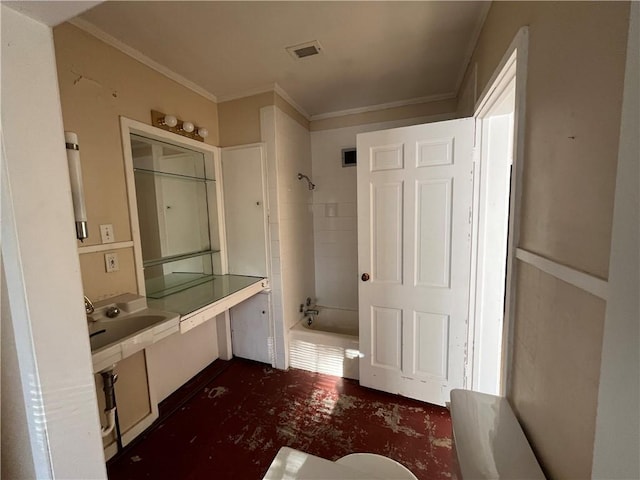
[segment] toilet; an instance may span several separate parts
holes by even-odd
[[[358,470],[370,474],[372,478],[379,478],[403,480],[419,480],[408,468],[396,461],[387,457],[381,455],[369,453],[353,453],[345,456],[337,460],[335,463],[345,466],[354,470]]]
[[[515,479],[545,480],[545,476],[506,398],[464,390],[452,390],[450,406],[455,449],[458,461],[460,479]],[[264,480],[339,480],[377,479],[396,480],[419,480],[411,471],[401,464],[385,456],[369,453],[355,453],[347,455],[334,462],[283,446],[276,456],[265,476]]]
[[[375,479],[396,480],[418,480],[414,474],[401,464],[389,458],[380,455],[368,453],[358,453],[347,455],[334,462],[287,447],[282,447],[271,464],[269,469],[263,478],[265,480],[371,480]]]

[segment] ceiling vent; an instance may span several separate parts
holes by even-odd
[[[286,49],[295,59],[299,59],[319,54],[323,50],[318,41],[314,40],[315,41],[308,42],[290,47],[286,47]]]

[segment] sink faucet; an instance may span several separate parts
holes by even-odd
[[[86,295],[85,297],[84,295],[84,300],[85,310],[87,315],[94,313],[95,309],[93,304]]]

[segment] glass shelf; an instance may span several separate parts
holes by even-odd
[[[201,182],[215,182],[215,179],[211,179],[203,177],[182,174],[160,171],[141,168],[134,168],[134,173],[139,173],[146,174],[163,177],[181,179],[194,181]]]
[[[187,272],[174,272],[169,274],[147,280],[146,285],[147,290],[146,294],[147,298],[160,299],[193,287],[208,281],[212,280],[214,276],[210,274]]]
[[[200,282],[183,289],[160,298],[150,297],[147,292],[149,307],[162,310],[175,312],[185,315],[222,299],[245,288],[263,280],[263,277],[255,277],[235,275],[212,275],[206,279],[202,278]]]
[[[206,250],[204,251],[200,251],[174,255],[170,256],[147,260],[143,261],[143,268],[151,267],[180,260],[183,260],[200,256],[208,255],[218,253],[220,253],[220,250]]]
[[[153,260],[144,263],[144,274],[147,297],[158,299],[162,298],[211,280],[215,274],[220,272],[220,259],[217,251],[194,252],[190,254],[178,255]]]
[[[182,146],[148,138],[131,133],[131,141],[134,171],[138,171],[158,175],[170,175],[186,177],[202,180],[215,178],[213,164],[206,159],[204,153]]]

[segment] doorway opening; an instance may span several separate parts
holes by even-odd
[[[514,310],[513,294],[515,290],[515,250],[517,246],[523,129],[527,28],[519,31],[477,105],[476,112],[476,143],[478,150],[474,165],[474,231],[473,236],[468,360],[471,365],[467,388],[489,394],[502,395],[506,393],[509,373],[512,328],[510,328]]]

